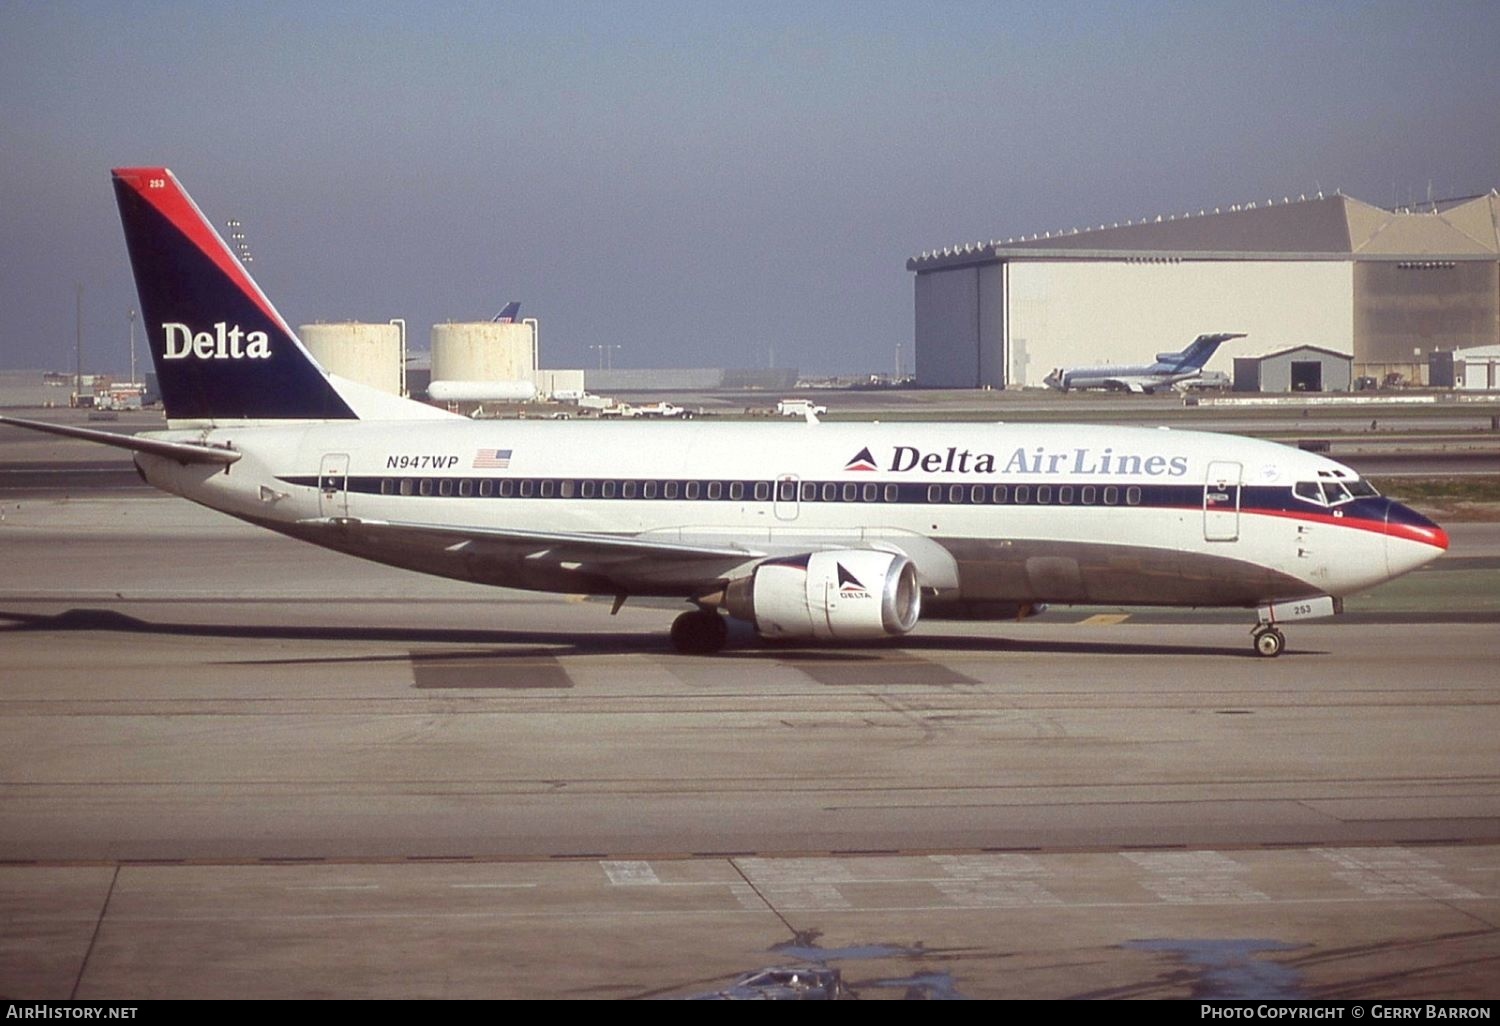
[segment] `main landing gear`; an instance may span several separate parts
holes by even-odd
[[[1285,647],[1285,638],[1282,632],[1274,626],[1269,624],[1260,624],[1252,632],[1253,645],[1257,655],[1270,658],[1279,655]]]
[[[671,629],[671,639],[674,647],[680,654],[703,655],[716,653],[724,647],[728,634],[725,618],[715,611],[707,609],[696,609],[681,614],[674,622]]]

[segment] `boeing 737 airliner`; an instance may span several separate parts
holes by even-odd
[[[131,449],[142,477],[159,488],[288,536],[397,567],[498,586],[614,597],[672,596],[692,604],[672,625],[672,641],[683,652],[713,652],[726,642],[725,615],[750,622],[763,637],[819,641],[881,638],[911,632],[921,617],[1018,618],[1051,603],[1241,607],[1258,612],[1253,649],[1273,657],[1285,646],[1278,621],[1333,615],[1344,596],[1419,567],[1441,554],[1449,541],[1441,527],[1377,492],[1351,470],[1329,459],[1268,442],[1199,432],[1058,425],[740,423],[473,421],[344,380],[320,368],[167,169],[116,169],[114,183],[169,428],[135,437],[5,418],[7,422]]]

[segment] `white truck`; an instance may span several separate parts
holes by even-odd
[[[657,402],[640,406],[628,407],[623,411],[623,415],[627,417],[660,418],[676,418],[687,419],[693,416],[691,411],[668,402]]]
[[[776,408],[778,415],[792,417],[805,417],[810,413],[814,416],[821,416],[827,414],[827,406],[815,404],[813,400],[802,398],[792,398],[779,401]]]

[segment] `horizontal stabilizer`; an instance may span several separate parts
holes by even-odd
[[[173,459],[184,464],[231,464],[241,459],[241,453],[224,447],[140,437],[99,430],[0,416],[0,423],[13,425],[24,428]]]

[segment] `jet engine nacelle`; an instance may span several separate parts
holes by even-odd
[[[750,576],[729,583],[723,604],[729,615],[751,622],[763,637],[856,640],[905,634],[914,628],[920,615],[920,590],[913,561],[901,554],[870,550],[836,550],[768,560],[758,565]]]

